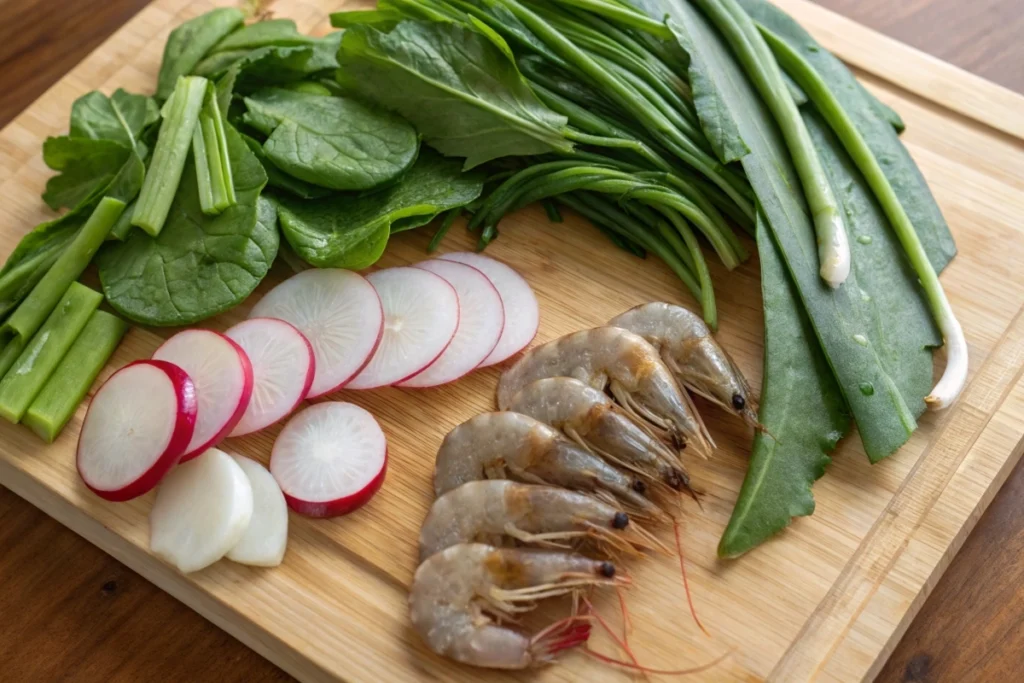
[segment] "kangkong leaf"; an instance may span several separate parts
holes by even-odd
[[[110,98],[98,91],[91,92],[79,98],[72,106],[70,129],[70,137],[113,141],[129,148],[135,147],[139,136],[145,128],[159,120],[159,108],[153,98],[129,93],[122,89],[117,89]]]
[[[179,189],[161,233],[155,239],[141,231],[133,231],[124,242],[106,242],[98,257],[100,279],[105,293],[112,306],[124,316],[144,324],[159,325],[185,325],[194,323],[233,307],[245,299],[265,276],[276,256],[279,242],[274,209],[268,201],[259,197],[267,179],[262,167],[233,128],[227,127],[226,134],[238,203],[215,217],[203,214],[200,206],[194,162],[190,158],[185,167]]]
[[[909,217],[935,270],[939,273],[956,254],[956,246],[947,224],[923,176],[896,133],[903,128],[899,116],[867,91],[841,61],[822,47],[794,20],[778,8],[763,0],[738,0],[753,19],[781,38],[802,56],[819,74],[852,120],[876,158]]]
[[[175,87],[179,77],[189,75],[209,51],[244,22],[244,14],[236,8],[218,8],[182,24],[172,31],[165,46],[157,87],[157,97],[162,100],[169,98]]]
[[[844,401],[776,245],[763,219],[759,215],[757,229],[765,318],[765,359],[759,420],[765,429],[755,432],[754,444],[745,479],[731,517],[718,546],[720,557],[734,558],[753,548],[787,526],[793,517],[811,515],[815,506],[810,486],[823,474],[831,459],[827,456],[851,427]]]
[[[211,51],[215,53],[220,52],[238,50],[248,50],[270,46],[288,47],[309,45],[315,43],[315,39],[298,32],[295,22],[289,19],[270,19],[251,24],[229,35],[219,42]]]
[[[466,169],[496,158],[571,151],[573,145],[562,136],[568,120],[545,107],[535,96],[509,56],[493,42],[497,36],[487,37],[479,32],[451,24],[404,21],[388,34],[367,26],[356,26],[345,31],[339,54],[339,81],[353,92],[397,112],[413,123],[428,143],[446,155],[466,157]]]
[[[408,169],[415,160],[420,143],[413,127],[396,115],[369,107],[349,98],[328,97],[281,89],[266,89],[246,98],[247,113],[243,121],[269,136],[264,145],[266,156],[278,167],[296,178],[334,190],[358,190],[369,189],[391,181]]]
[[[879,240],[877,255],[867,259],[862,251],[853,255],[853,270],[844,285],[833,291],[819,278],[814,231],[789,154],[774,121],[720,36],[691,5],[676,2],[679,20],[669,22],[691,59],[690,72],[698,115],[716,150],[742,148],[736,141],[726,144],[713,138],[724,133],[736,135],[749,152],[740,159],[827,359],[858,426],[868,457],[874,462],[892,453],[907,440],[916,427],[919,384],[915,370],[901,371],[902,358],[892,358],[886,337],[905,335],[909,341],[932,333],[930,327],[922,333],[913,320],[902,320],[887,313],[895,303],[893,298],[875,299],[882,287],[883,270],[902,272],[901,256]],[[850,234],[858,236],[861,225],[853,226]],[[887,310],[883,320],[878,317],[877,310]]]
[[[385,248],[389,234],[425,225],[442,212],[469,204],[482,193],[484,179],[482,174],[474,171],[460,173],[460,162],[425,149],[413,167],[397,184],[373,193],[360,195],[342,194],[310,202],[280,197],[277,201],[282,231],[295,253],[305,261],[318,267],[365,268],[377,261]]]

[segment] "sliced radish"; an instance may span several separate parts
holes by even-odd
[[[440,356],[452,341],[459,323],[459,301],[455,289],[441,277],[425,270],[408,267],[383,269],[366,276],[376,290],[383,306],[385,321],[381,342],[370,361],[362,371],[345,386],[351,389],[370,389],[403,382],[423,371]]]
[[[510,267],[499,261],[479,254],[466,252],[444,254],[441,259],[467,264],[481,271],[492,283],[499,293],[504,306],[505,322],[501,337],[495,347],[482,363],[481,367],[492,365],[504,361],[527,346],[536,335],[539,325],[539,306],[533,290],[524,278]]]
[[[77,448],[76,461],[78,472],[86,486],[102,498],[113,501],[126,501],[144,494],[153,488],[180,459],[192,437],[196,420],[197,404],[194,386],[186,373],[175,365],[160,361],[136,361],[114,373],[98,390],[90,405],[82,427]]]
[[[252,318],[236,325],[225,332],[225,336],[237,343],[247,355],[253,370],[253,388],[251,397],[244,414],[229,435],[235,437],[261,430],[290,414],[308,393],[314,379],[315,363],[313,350],[307,339],[292,325],[282,320],[267,318]]]
[[[353,511],[367,502],[383,484],[387,463],[387,446],[385,437],[377,422],[369,412],[350,403],[326,402],[307,407],[289,421],[274,443],[269,470],[280,487],[289,506],[298,513],[319,518],[337,516]]]
[[[333,392],[346,384],[369,362],[381,339],[384,318],[380,300],[373,286],[363,277],[350,271],[337,269],[313,269],[299,273],[280,284],[260,300],[252,310],[250,317],[265,317],[281,319],[295,326],[310,342],[315,355],[315,376],[307,397],[312,398]]]
[[[273,567],[281,564],[286,550],[288,530],[288,512],[286,502],[280,488],[268,470],[254,460],[233,454],[231,456],[246,475],[252,488],[253,508],[252,516],[247,528],[240,541],[225,556],[235,562],[252,566]]]
[[[150,514],[150,550],[185,573],[198,571],[216,562],[239,543],[248,527],[253,514],[253,491],[246,474],[230,455],[212,447],[193,460],[174,469],[161,483]]]
[[[459,304],[459,324],[454,338],[442,355],[425,370],[398,386],[421,388],[435,386],[456,380],[476,368],[493,350],[499,341],[504,325],[504,308],[499,294],[488,278],[476,268],[459,262],[436,259],[417,264],[413,267],[427,270],[445,279],[457,292]]]
[[[233,430],[247,409],[253,387],[253,371],[247,355],[237,343],[222,334],[210,330],[192,329],[176,334],[161,345],[153,355],[153,359],[170,362],[184,369],[194,383],[198,407],[195,430],[181,462],[188,461],[222,440]]]

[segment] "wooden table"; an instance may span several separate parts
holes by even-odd
[[[207,680],[256,682],[290,680],[287,675],[122,565],[0,487],[0,663],[5,681],[96,681]],[[1017,590],[1024,576],[1024,508],[1018,502],[1024,495],[1024,463],[1016,469],[954,561],[880,675],[878,681],[1014,680],[1024,662],[1024,594]],[[819,0],[822,4],[928,52],[1017,91],[1024,92],[1024,0]],[[147,0],[74,0],[56,8],[45,0],[0,0],[0,123],[1,127],[142,6]]]

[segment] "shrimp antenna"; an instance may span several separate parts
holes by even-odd
[[[619,638],[604,618],[596,612],[589,600],[584,595],[583,600],[589,611],[609,636],[628,656],[637,670],[643,671],[643,669],[625,638]]]
[[[585,646],[582,651],[588,655],[604,663],[652,675],[688,675],[700,673],[716,666],[732,655],[735,650],[731,648],[711,661],[693,668],[677,670],[663,670],[640,666],[630,662],[619,660],[597,652]]]
[[[680,529],[681,527],[677,520],[674,524],[674,531],[682,579],[685,593],[691,615],[695,623],[706,636],[710,637],[710,634],[700,620],[697,614],[689,585],[685,561],[685,557],[682,546]]]

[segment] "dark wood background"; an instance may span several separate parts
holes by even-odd
[[[127,568],[6,490],[0,487],[0,680],[101,682],[192,681],[291,681],[287,675]],[[1018,467],[981,520],[903,639],[877,681],[1012,681],[1024,676],[1024,511],[1024,467]],[[818,0],[821,4],[934,55],[1024,94],[1024,0]],[[148,0],[0,0],[0,128],[16,115],[144,5]]]

